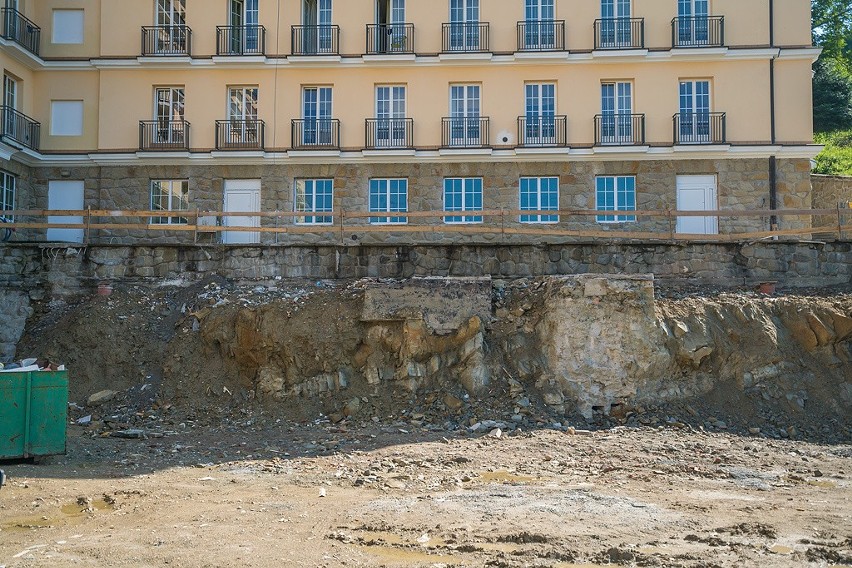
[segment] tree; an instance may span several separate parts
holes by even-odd
[[[823,48],[823,58],[834,59],[842,63],[846,71],[852,71],[852,3],[848,0],[812,0],[812,24],[814,44]]]
[[[814,122],[814,131],[823,132],[852,128],[852,78],[843,70],[841,65],[835,60],[822,58],[816,63],[813,84]]]

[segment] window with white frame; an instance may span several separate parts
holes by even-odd
[[[636,211],[636,176],[598,176],[596,180],[596,210],[600,211],[615,212]],[[599,223],[619,223],[636,221],[635,215],[623,215],[614,214],[610,215],[600,215],[596,217]]]
[[[444,210],[448,212],[470,212],[483,211],[483,178],[445,178],[444,183]],[[449,224],[458,223],[481,223],[484,217],[475,215],[467,215],[463,216],[445,216],[444,221]]]
[[[16,187],[16,178],[13,174],[4,171],[0,171],[0,210],[5,211],[11,211],[15,209]],[[13,216],[4,214],[0,214],[0,218],[13,221]]]
[[[404,213],[408,211],[408,179],[371,179],[369,187],[369,213]],[[370,217],[370,224],[407,224],[407,216],[382,216]]]
[[[52,13],[52,35],[51,40],[53,44],[66,44],[71,45],[84,43],[84,10],[80,9],[54,9]]]
[[[55,100],[51,102],[51,111],[50,134],[53,136],[81,136],[83,133],[83,101],[75,100]]]
[[[172,213],[188,211],[188,180],[152,180],[151,185],[151,211],[160,211]],[[151,224],[187,224],[187,218],[178,216],[164,216],[162,217],[151,217]]]
[[[553,211],[559,209],[559,177],[521,177],[519,185],[519,192],[520,210],[525,211]],[[559,223],[559,215],[524,214],[520,216],[520,223]]]
[[[333,216],[327,215],[316,215],[320,213],[333,213],[333,179],[298,179],[295,184],[294,212],[301,214],[311,213],[314,215],[299,215],[296,219],[296,224],[333,224]]]

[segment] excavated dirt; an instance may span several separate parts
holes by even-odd
[[[852,566],[852,411],[852,295],[848,290],[762,296],[747,290],[704,293],[654,288],[650,280],[581,278],[459,283],[459,289],[422,281],[413,296],[400,282],[270,282],[239,284],[214,279],[186,286],[117,286],[111,295],[37,302],[17,354],[50,359],[71,369],[69,453],[38,464],[3,465],[11,479],[0,491],[0,567],[40,566],[462,566],[571,568],[602,565],[679,567]],[[441,311],[441,294],[471,298],[469,313],[462,308]],[[104,403],[87,402],[92,393],[114,390]]]

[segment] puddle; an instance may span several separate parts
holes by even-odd
[[[413,563],[427,563],[432,564],[439,563],[451,565],[455,564],[460,561],[453,556],[437,554],[429,554],[417,551],[377,546],[359,546],[358,548],[364,552],[379,557],[384,562],[395,564],[399,564],[407,566]]]
[[[509,471],[499,470],[501,471],[485,472],[480,472],[480,478],[482,481],[489,482],[516,483],[531,483],[539,480],[537,478],[533,477],[510,473]]]
[[[424,548],[437,548],[445,545],[445,540],[436,537],[430,536],[428,541],[424,542],[419,542],[419,536],[414,536],[404,537],[390,532],[370,531],[359,532],[359,537],[368,546],[392,545],[397,546],[420,546]]]
[[[786,546],[780,545],[775,545],[771,547],[770,546],[769,551],[775,554],[784,555],[792,555],[795,551],[791,548]]]
[[[831,481],[808,481],[807,484],[811,486],[822,488],[835,488],[837,487],[835,483]]]
[[[68,526],[80,523],[90,514],[86,512],[86,507],[75,502],[72,502],[62,506],[60,509],[61,515],[56,515],[50,516],[44,515],[24,517],[5,522],[0,525],[0,530],[4,531],[23,532],[42,529],[48,529],[63,526]],[[91,502],[91,507],[97,511],[113,510],[113,506],[102,499]]]
[[[644,546],[638,548],[638,552],[645,555],[652,555],[657,554],[664,555],[669,552],[660,547],[650,546]]]

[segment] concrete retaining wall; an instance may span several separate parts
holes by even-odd
[[[772,280],[789,287],[849,285],[852,281],[852,242],[816,243],[765,242],[750,244],[593,244],[521,246],[513,245],[391,246],[336,247],[332,246],[251,246],[241,247],[168,245],[137,247],[118,245],[99,245],[86,248],[56,248],[35,244],[13,244],[0,246],[0,289],[42,290],[52,295],[93,289],[100,281],[120,280],[195,279],[211,274],[238,279],[299,278],[324,279],[372,277],[453,276],[487,276],[503,278],[591,273],[610,274],[654,274],[658,279],[734,286]]]

